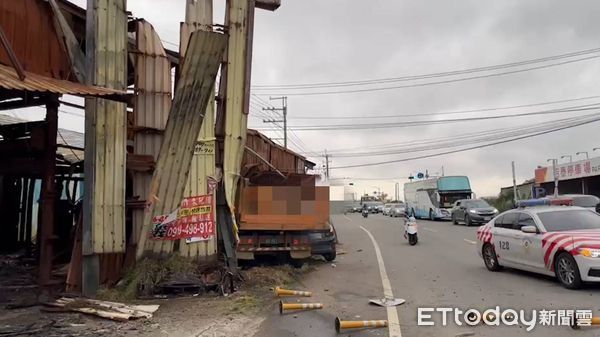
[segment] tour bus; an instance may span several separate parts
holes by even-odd
[[[404,195],[407,212],[417,218],[427,218],[431,220],[442,219],[451,219],[451,210],[455,201],[462,199],[469,199],[474,198],[468,177],[464,176],[443,176],[408,182],[404,186]]]

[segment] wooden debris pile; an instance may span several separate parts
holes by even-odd
[[[69,298],[63,297],[51,302],[45,303],[46,306],[52,307],[55,309],[48,309],[45,311],[58,312],[78,312],[96,316],[117,321],[126,321],[143,318],[147,319],[152,318],[154,312],[158,311],[159,305],[128,305],[123,303],[103,301],[80,298]]]

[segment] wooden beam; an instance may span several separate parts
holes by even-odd
[[[21,81],[25,81],[25,75],[24,70],[13,49],[5,34],[4,35],[4,30],[0,26],[0,41],[9,57],[11,62]]]
[[[56,1],[57,0],[47,0],[49,3],[54,15],[54,23],[55,29],[62,41],[71,64],[71,67],[75,76],[80,83],[86,83],[85,72],[85,66],[86,62],[85,55],[80,48],[80,44],[77,40]]]

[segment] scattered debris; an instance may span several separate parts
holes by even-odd
[[[338,266],[334,263],[332,263],[331,266],[332,268],[336,268]]]
[[[378,305],[384,307],[390,307],[397,306],[401,305],[405,303],[405,299],[395,298],[392,299],[388,298],[385,298],[381,299],[370,299],[368,303]]]
[[[347,251],[343,250],[337,250],[337,255],[343,255],[347,254]]]
[[[463,332],[465,333],[460,333],[455,335],[455,337],[464,337],[473,336],[476,334],[473,332]]]
[[[358,249],[358,250],[355,251],[357,252],[362,252],[363,250],[362,249]]]
[[[56,311],[71,311],[94,315],[105,318],[117,321],[127,321],[131,319],[146,318],[151,318],[153,313],[159,308],[159,305],[128,305],[121,303],[78,298],[69,298],[63,297],[53,302],[44,303],[50,307],[61,308]]]

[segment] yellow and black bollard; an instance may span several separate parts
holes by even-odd
[[[275,287],[274,291],[277,296],[292,296],[311,297],[312,293],[307,291],[303,291],[291,290],[283,289],[279,287]]]
[[[305,310],[322,309],[324,304],[320,303],[283,303],[283,301],[280,301],[280,314],[282,314],[287,310]]]
[[[340,334],[340,330],[347,329],[370,328],[379,328],[388,326],[388,320],[376,320],[354,321],[343,321],[336,317],[335,324],[336,332]]]

